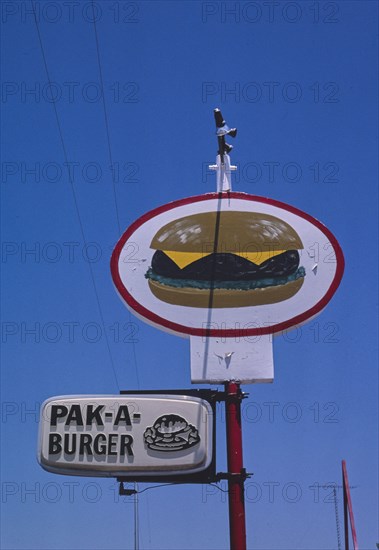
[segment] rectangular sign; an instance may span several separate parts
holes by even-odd
[[[191,358],[191,382],[198,384],[204,383],[211,384],[218,384],[233,380],[243,384],[264,383],[272,383],[274,379],[274,371],[272,334],[250,337],[229,338],[217,337],[200,337],[190,336]]]
[[[43,403],[41,409],[38,460],[42,467],[51,472],[70,475],[109,477],[119,477],[133,479],[147,476],[152,478],[193,474],[206,470],[213,461],[213,408],[207,400],[187,395],[136,393],[116,396],[98,395],[59,396],[51,398]]]

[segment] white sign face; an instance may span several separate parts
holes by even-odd
[[[103,396],[99,395],[83,396],[62,396],[49,399],[43,403],[41,410],[38,459],[43,468],[54,473],[87,476],[114,477],[163,476],[189,474],[200,472],[208,468],[212,461],[213,413],[212,408],[208,401],[195,397],[183,395],[169,395],[135,394],[137,395]]]
[[[190,336],[191,360],[191,382],[196,384],[203,383],[222,383],[231,380],[246,384],[265,383],[271,383],[274,379],[274,369],[272,335],[261,335],[255,337],[251,337],[247,340],[234,338],[223,338],[219,337],[203,338],[194,336]]]
[[[147,322],[162,329],[182,336],[203,337],[243,338],[277,333],[304,322],[318,314],[327,304],[337,288],[342,277],[344,263],[342,253],[337,241],[328,229],[312,217],[291,206],[269,199],[233,192],[220,194],[212,193],[177,201],[151,211],[132,224],[122,237],[114,250],[111,264],[113,280],[122,298],[133,312]]]

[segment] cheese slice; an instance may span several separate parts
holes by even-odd
[[[194,253],[196,252],[188,252],[168,251],[164,250],[165,254],[172,260],[182,269],[191,263],[202,258],[207,256],[211,254],[210,252]],[[286,250],[268,250],[270,251],[252,252],[233,252],[233,254],[237,255],[246,259],[258,265],[262,264],[266,260],[282,253]]]

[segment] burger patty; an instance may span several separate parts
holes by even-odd
[[[193,262],[182,269],[162,251],[158,250],[153,255],[150,275],[151,277],[151,271],[156,275],[172,279],[182,279],[200,281],[257,281],[261,279],[274,278],[282,279],[294,274],[297,272],[300,258],[297,250],[289,250],[275,256],[267,260],[260,264],[256,264],[240,256],[230,253],[216,253],[210,254]]]

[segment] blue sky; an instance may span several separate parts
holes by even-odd
[[[189,341],[161,332],[131,317],[114,290],[109,267],[110,254],[122,231],[144,212],[172,200],[215,190],[215,177],[205,169],[215,159],[216,143],[212,110],[218,105],[229,123],[239,128],[232,159],[239,167],[233,190],[270,197],[293,205],[319,219],[335,234],[344,252],[347,267],[340,288],[326,309],[313,322],[274,340],[275,378],[273,385],[245,386],[250,395],[244,403],[244,463],[254,474],[246,486],[248,547],[266,550],[313,550],[337,548],[336,518],[330,483],[341,485],[341,459],[347,460],[360,549],[372,549],[378,540],[377,527],[377,170],[377,2],[349,2],[95,2],[96,25],[104,89],[102,97],[91,2],[35,1],[38,29],[28,1],[2,1],[2,210],[2,544],[4,549],[133,549],[133,504],[130,498],[119,499],[112,480],[59,476],[42,471],[36,460],[39,403],[52,396],[68,394],[117,394],[120,389],[157,389],[190,387]],[[147,490],[139,496],[141,549],[228,549],[228,514],[226,494],[212,486],[190,485]],[[217,470],[225,470],[225,425],[219,413],[217,443]],[[342,489],[337,489],[339,521],[342,533]],[[109,150],[116,169],[114,197]],[[103,109],[103,96],[108,114],[109,145]],[[49,88],[43,56],[53,85]]]

